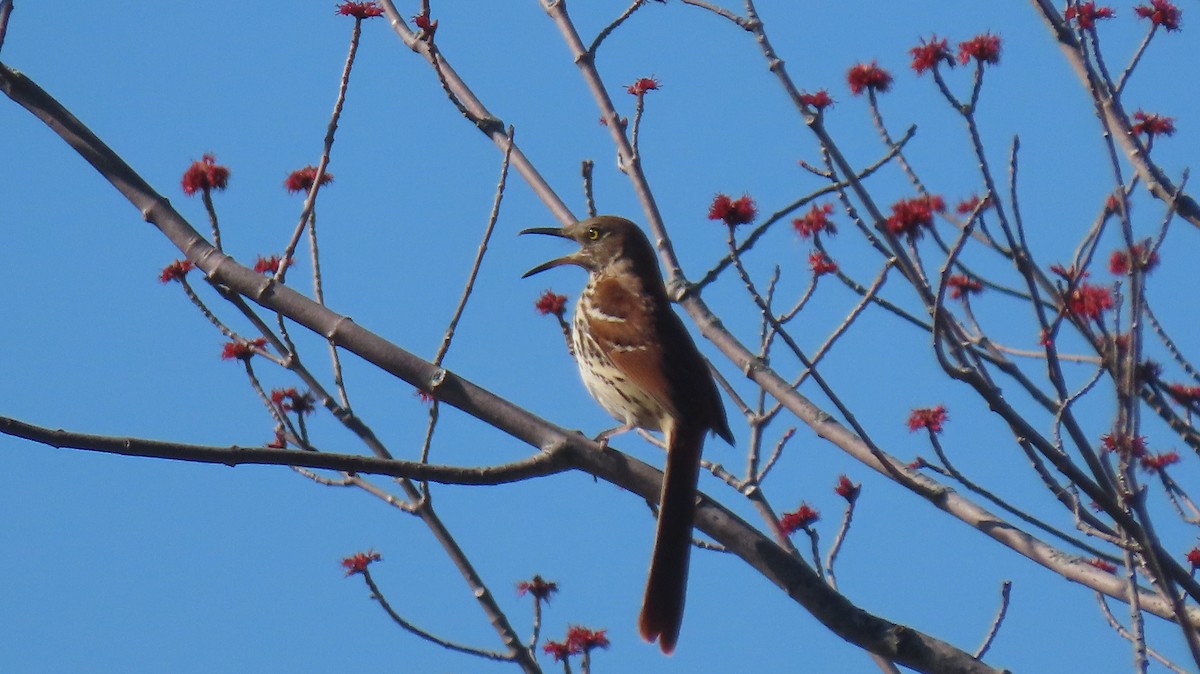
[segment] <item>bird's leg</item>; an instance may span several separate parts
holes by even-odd
[[[638,427],[634,424],[628,423],[617,427],[603,431],[594,438],[594,441],[600,444],[601,449],[608,448],[609,439],[614,436],[633,430]]]

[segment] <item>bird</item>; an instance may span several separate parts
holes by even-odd
[[[622,424],[597,436],[603,446],[615,434],[638,428],[662,432],[667,449],[654,545],[638,626],[641,637],[652,644],[656,639],[663,654],[671,654],[676,648],[683,618],[702,446],[710,430],[732,445],[734,440],[719,393],[707,363],[670,304],[654,249],[641,229],[632,220],[601,214],[559,228],[543,227],[524,229],[520,234],[538,234],[570,239],[579,244],[579,250],[536,266],[521,277],[526,278],[558,266],[575,265],[588,271],[588,280],[575,305],[571,335],[574,354],[584,386],[600,406]]]

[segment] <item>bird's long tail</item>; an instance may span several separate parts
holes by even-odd
[[[683,617],[695,511],[695,494],[705,429],[696,430],[677,428],[667,431],[667,453],[655,541],[646,589],[639,619],[639,630],[643,639],[652,642],[658,640],[662,651],[669,655],[675,649]]]

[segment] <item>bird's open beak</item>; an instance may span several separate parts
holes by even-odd
[[[572,254],[548,261],[531,269],[523,274],[521,278],[526,278],[551,268],[566,264],[577,264],[576,255]],[[564,233],[563,229],[552,227],[537,227],[523,230],[519,233],[520,235],[531,234],[538,234],[554,236],[562,238],[573,238]]]

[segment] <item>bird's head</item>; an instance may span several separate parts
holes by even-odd
[[[615,216],[604,215],[585,219],[561,228],[542,227],[523,230],[519,234],[542,234],[575,240],[581,247],[574,253],[548,261],[529,270],[521,278],[526,278],[550,268],[568,264],[580,266],[592,273],[600,273],[625,260],[635,267],[643,267],[648,264],[651,270],[657,273],[657,265],[651,245],[639,227],[629,220]]]

